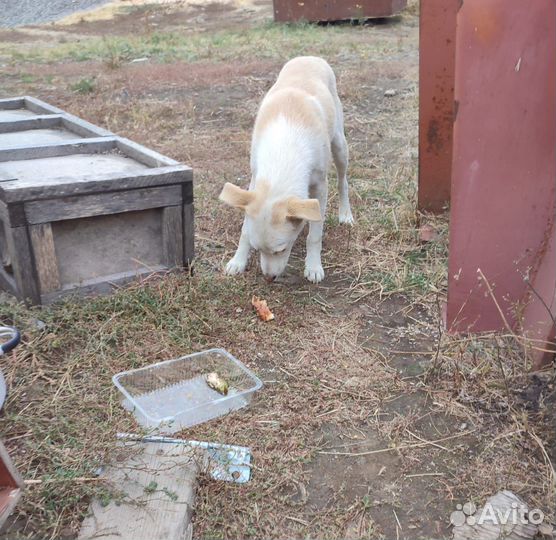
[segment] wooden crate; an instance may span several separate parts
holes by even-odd
[[[32,303],[48,303],[70,293],[109,292],[114,284],[120,284],[142,275],[190,265],[194,257],[192,169],[184,165],[32,98],[0,99],[0,287]]]

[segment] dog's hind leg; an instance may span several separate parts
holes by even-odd
[[[304,276],[310,281],[314,283],[320,282],[324,277],[324,270],[322,266],[321,259],[323,229],[327,203],[328,191],[328,185],[326,179],[326,175],[324,178],[315,185],[311,191],[311,197],[318,198],[321,212],[322,221],[311,221],[309,224],[309,230],[306,242],[306,256]]]
[[[239,241],[238,247],[234,256],[226,265],[225,273],[229,275],[234,275],[245,271],[248,261],[251,247],[247,231],[246,222],[244,221]]]
[[[351,225],[355,224],[350,205],[347,178],[348,158],[348,148],[346,139],[343,130],[343,126],[341,126],[332,140],[331,146],[332,154],[337,173],[338,179],[339,205],[339,222]]]

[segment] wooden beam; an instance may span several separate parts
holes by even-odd
[[[164,259],[169,268],[184,266],[183,222],[182,205],[178,206],[169,206],[163,209],[162,216],[163,252]]]
[[[23,131],[35,129],[52,128],[61,125],[62,119],[62,115],[38,115],[40,116],[17,118],[8,120],[0,121],[0,133],[5,133]]]
[[[31,243],[33,248],[34,256],[41,294],[53,291],[60,288],[60,281],[54,241],[50,222],[38,225],[33,225],[29,227]]]
[[[183,205],[183,223],[184,233],[183,237],[184,245],[184,254],[185,264],[189,267],[192,263],[195,255],[194,250],[194,207],[193,203]]]
[[[116,148],[116,137],[98,137],[87,139],[78,139],[71,141],[61,141],[39,145],[31,146],[24,148],[10,148],[0,149],[0,162],[11,161],[65,156],[75,154],[85,154],[106,152]]]
[[[22,96],[22,106],[17,108],[25,108],[29,110],[38,114],[65,114],[64,111],[56,107],[36,98],[29,96]]]
[[[13,98],[4,98],[0,99],[0,110],[11,110],[20,109],[25,107],[25,97],[15,97]]]
[[[38,184],[19,186],[17,181],[0,181],[0,200],[10,203],[21,201],[30,201],[64,197],[95,192],[113,192],[136,188],[148,187],[191,182],[192,172],[190,168],[182,165],[142,170],[132,173],[126,173],[118,172],[99,175],[93,180],[76,182],[74,177],[61,177],[56,179],[56,184],[46,185]]]
[[[28,302],[35,304],[40,304],[40,295],[32,250],[28,235],[27,227],[23,226],[22,227],[6,228],[5,231],[8,249],[13,258],[12,263],[15,280],[19,292],[19,296]]]
[[[79,134],[82,128],[86,135],[93,134],[97,136],[114,136],[114,134],[107,130],[94,125],[65,111],[36,98],[28,96],[19,99],[22,101],[20,107],[14,107],[17,108],[26,108],[32,112],[39,114],[58,114],[62,116],[64,120],[72,124],[72,126],[77,127],[77,129],[70,129]]]
[[[164,207],[181,203],[181,186],[163,186],[151,188],[137,189],[112,193],[101,193],[68,197],[61,199],[53,199],[37,202],[24,203],[25,213],[28,223],[35,224],[94,216],[113,214],[124,212]]]
[[[174,160],[127,139],[118,136],[117,141],[117,148],[124,154],[150,167],[154,167],[175,166],[180,164],[178,161]]]

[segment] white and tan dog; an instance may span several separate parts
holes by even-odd
[[[328,191],[327,176],[331,154],[337,170],[339,185],[339,223],[354,224],[349,201],[347,180],[348,152],[344,131],[342,106],[337,93],[335,75],[326,61],[316,57],[298,57],[288,62],[282,69],[276,82],[262,101],[256,120],[252,139],[251,156],[252,179],[248,191],[227,182],[219,196],[222,201],[245,212],[245,218],[237,251],[226,267],[226,274],[236,274],[245,271],[251,247],[260,252],[261,269],[268,280],[272,280],[285,270],[292,248],[306,221],[310,224],[308,236],[304,276],[311,282],[318,283],[325,277],[321,261],[322,238]]]

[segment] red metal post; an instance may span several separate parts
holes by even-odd
[[[453,142],[452,188],[447,325],[453,331],[475,331],[498,330],[507,326],[517,330],[522,321],[525,333],[545,341],[553,335],[552,314],[555,310],[556,272],[555,251],[556,179],[556,3],[552,0],[536,0],[535,5],[517,0],[465,0],[457,16],[455,76],[455,97],[458,103]],[[528,281],[542,300],[533,292]]]
[[[420,24],[419,47],[420,52],[419,71],[419,174],[418,207],[420,211],[443,212],[449,204],[452,160],[452,139],[454,108],[455,41],[457,12],[461,4],[461,0],[422,0],[420,4]]]

